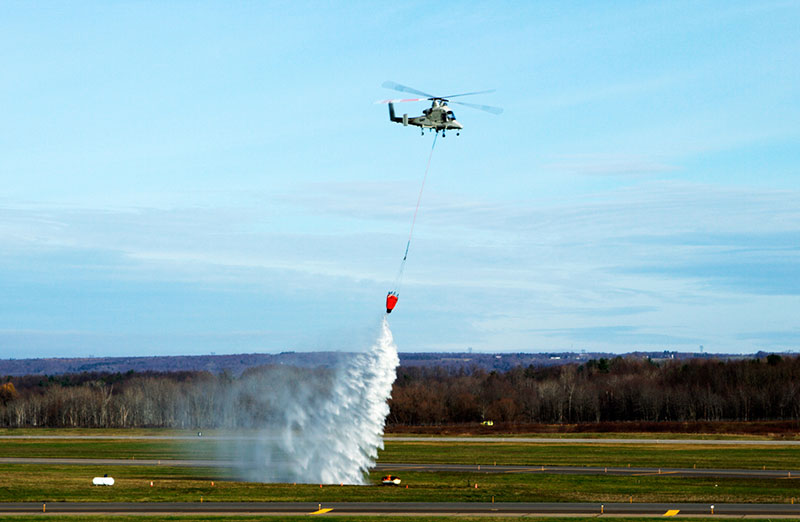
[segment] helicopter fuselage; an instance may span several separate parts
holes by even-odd
[[[385,81],[382,86],[396,91],[417,94],[423,98],[393,99],[382,100],[375,103],[388,103],[389,109],[390,121],[400,123],[406,126],[410,125],[420,127],[423,133],[425,129],[434,130],[438,133],[441,129],[443,136],[446,130],[454,130],[458,133],[464,127],[456,119],[452,110],[448,107],[447,103],[458,104],[498,115],[503,112],[503,108],[452,100],[452,98],[495,92],[492,90],[471,92],[441,96],[434,95],[403,85],[390,81]],[[394,109],[394,103],[409,102],[417,102],[427,100],[432,102],[431,107],[423,111],[421,116],[409,117],[407,113],[400,117],[396,116]]]
[[[422,116],[410,117],[406,114],[401,117],[396,116],[393,103],[389,103],[389,108],[390,120],[393,122],[401,123],[405,126],[409,125],[432,129],[438,131],[454,130],[458,132],[463,128],[462,124],[457,121],[453,112],[446,104],[444,100],[440,100],[434,99],[431,107],[424,110]]]

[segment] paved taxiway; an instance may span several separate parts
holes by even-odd
[[[586,515],[664,516],[679,515],[712,515],[712,505],[695,503],[502,503],[400,503],[396,502],[374,503],[323,503],[248,502],[162,503],[153,502],[133,503],[88,503],[55,502],[51,503],[0,503],[0,515],[28,513],[74,513],[115,514],[131,513],[170,514],[174,513],[287,515],[320,514],[328,513],[349,516],[380,514],[415,515]],[[713,516],[755,517],[800,517],[800,505],[784,504],[718,504],[713,506]]]
[[[568,466],[498,465],[436,464],[408,463],[390,463],[382,462],[375,465],[375,471],[399,473],[407,471],[428,472],[533,474],[602,475],[633,476],[713,477],[755,478],[772,479],[800,479],[800,470],[782,470],[683,468],[610,467]],[[43,458],[10,457],[12,458],[0,458],[0,464],[78,465],[93,466],[144,466],[235,468],[235,462],[222,460],[148,459]]]

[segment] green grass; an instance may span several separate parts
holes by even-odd
[[[763,435],[739,434],[672,433],[656,432],[579,432],[559,433],[555,432],[531,433],[506,433],[499,431],[495,433],[485,433],[465,435],[450,434],[446,435],[406,433],[390,433],[385,436],[387,440],[397,437],[416,437],[425,438],[448,437],[461,437],[466,436],[478,438],[495,438],[499,437],[512,439],[518,438],[569,439],[637,439],[660,440],[752,440],[756,441],[763,440],[794,440],[798,438],[797,434]]]
[[[212,459],[219,456],[215,441],[149,440],[127,440],[123,439],[107,440],[77,439],[0,439],[0,457],[19,457],[26,458],[37,457],[68,458],[151,459],[178,459],[182,458],[205,459]]]
[[[0,428],[0,435],[25,436],[66,436],[75,435],[84,436],[88,435],[101,436],[121,436],[125,437],[148,436],[197,436],[198,430],[186,430],[155,428],[127,428],[123,429],[117,428]],[[202,430],[203,434],[210,435],[223,432],[211,430]]]
[[[512,438],[560,438],[564,439],[579,438],[606,439],[650,439],[654,440],[675,439],[722,440],[779,440],[796,439],[800,437],[800,433],[789,433],[757,435],[751,434],[707,434],[703,433],[603,432],[596,433],[586,432],[555,433],[551,432],[535,433],[506,433],[499,431],[495,433],[485,433],[470,435],[479,438],[495,437]],[[18,436],[31,435],[52,435],[59,436],[80,435],[135,437],[144,436],[171,436],[196,437],[199,430],[152,428],[0,428],[0,435],[14,435]],[[439,437],[443,435],[399,432],[386,434],[387,439],[394,437]],[[230,435],[226,430],[202,430],[203,434],[207,436],[218,435]]]
[[[800,469],[800,447],[772,446],[690,445],[624,444],[595,444],[497,443],[385,442],[385,449],[379,455],[379,462],[438,463],[529,465],[552,465],[615,467],[677,467],[762,469]]]
[[[759,446],[674,444],[588,444],[496,442],[394,442],[388,439],[384,450],[379,453],[379,462],[492,464],[597,466],[604,467],[674,467],[768,469],[800,469],[800,447],[786,446]],[[222,444],[209,440],[97,440],[76,438],[59,440],[41,439],[0,439],[0,457],[53,457],[131,459],[232,459],[231,444]]]
[[[205,501],[305,501],[309,502],[360,501],[474,501],[521,502],[571,501],[596,502],[642,502],[789,502],[792,497],[800,497],[800,491],[792,480],[653,476],[610,476],[580,475],[401,472],[404,487],[360,486],[328,486],[235,482],[232,471],[218,468],[193,468],[169,467],[169,459],[180,458],[196,459],[231,458],[231,454],[217,454],[217,442],[200,438],[189,440],[74,440],[0,439],[0,457],[52,457],[138,459],[162,459],[162,466],[99,466],[0,464],[0,501],[199,501],[202,496]],[[393,442],[389,438],[378,462],[431,463],[493,464],[601,466],[616,467],[674,467],[800,469],[800,448],[775,446],[620,444],[563,444],[504,442]],[[119,434],[120,430],[38,430],[33,434]],[[117,484],[112,488],[91,487],[91,478],[107,473],[116,478]],[[138,435],[188,434],[162,430],[137,430]],[[372,473],[371,482],[378,484],[381,473]]]
[[[161,502],[226,501],[370,502],[379,501],[414,502],[491,502],[493,496],[496,502],[629,502],[631,498],[635,502],[749,502],[786,503],[798,495],[797,483],[784,479],[688,478],[663,476],[602,476],[580,475],[453,473],[406,472],[401,476],[409,488],[379,486],[380,473],[371,473],[372,486],[325,486],[302,484],[265,484],[233,481],[228,477],[220,477],[216,469],[124,466],[60,466],[26,465],[0,465],[0,501],[56,502],[61,501],[124,502]],[[92,487],[91,478],[105,473],[115,477],[114,487]]]

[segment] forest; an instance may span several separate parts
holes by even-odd
[[[502,372],[473,368],[399,367],[390,402],[387,426],[428,426],[471,423],[487,420],[509,423],[594,423],[624,421],[658,422],[800,420],[800,357],[772,355],[763,358],[734,360],[697,359],[656,362],[644,358],[621,357],[547,367],[521,366]],[[292,368],[284,366],[265,366],[245,371],[241,376],[203,372],[86,373],[45,376],[3,377],[0,382],[0,427],[109,427],[230,428],[262,425],[266,422],[280,422],[280,398],[288,387],[307,382],[321,402],[335,373],[331,368]]]

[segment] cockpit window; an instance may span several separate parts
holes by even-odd
[[[447,114],[447,119],[450,121],[457,120],[453,111],[448,111]]]

